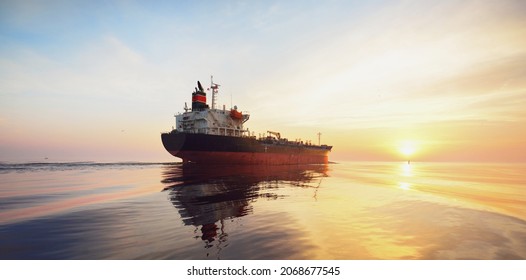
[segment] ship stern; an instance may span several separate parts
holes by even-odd
[[[178,133],[178,132],[174,130],[168,133],[162,133],[161,136],[162,143],[165,149],[173,156],[181,158],[179,154],[183,147],[186,140],[186,134],[184,133]]]

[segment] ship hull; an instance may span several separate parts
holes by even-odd
[[[163,133],[161,136],[163,145],[168,152],[174,156],[180,158],[185,162],[190,162],[204,164],[255,164],[276,165],[299,164],[324,164],[328,163],[328,155],[331,149],[318,146],[296,145],[286,145],[275,143],[265,143],[254,138],[225,136],[175,132]]]

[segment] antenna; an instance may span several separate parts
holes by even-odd
[[[319,132],[317,133],[318,137],[318,144],[320,147],[321,143],[321,132]]]

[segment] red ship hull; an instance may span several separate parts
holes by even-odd
[[[299,164],[328,164],[328,155],[311,155],[293,154],[271,153],[241,152],[216,152],[206,151],[202,152],[198,151],[168,151],[173,155],[180,158],[185,162],[207,163],[220,164],[255,164],[276,165]]]

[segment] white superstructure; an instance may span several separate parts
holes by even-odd
[[[243,125],[250,117],[249,113],[244,113],[237,111],[237,105],[227,111],[224,105],[222,110],[216,108],[216,101],[219,85],[212,83],[210,88],[212,91],[212,109],[210,109],[206,103],[206,94],[198,81],[198,86],[192,94],[192,108],[190,109],[185,105],[185,113],[175,115],[176,121],[176,130],[179,132],[206,134],[229,136],[250,136],[248,129],[244,129]]]

